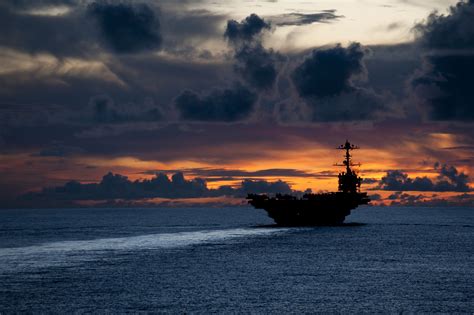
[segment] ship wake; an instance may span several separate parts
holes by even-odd
[[[253,237],[267,236],[283,232],[287,230],[282,228],[276,229],[254,228],[241,228],[237,229],[215,230],[142,235],[138,236],[74,241],[64,241],[47,243],[33,246],[0,249],[0,274],[16,272],[22,272],[37,268],[69,266],[96,260],[106,255],[119,255],[126,252],[141,250],[156,250],[169,249],[202,244],[209,244]]]

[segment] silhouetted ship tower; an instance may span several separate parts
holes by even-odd
[[[335,225],[342,224],[346,217],[354,209],[361,205],[368,204],[370,201],[366,193],[359,192],[362,180],[351,167],[359,164],[353,164],[351,160],[351,151],[360,148],[347,141],[344,145],[339,146],[338,149],[345,150],[345,159],[342,164],[335,164],[335,166],[345,166],[345,172],[339,173],[338,192],[323,193],[315,194],[306,194],[301,198],[291,195],[284,195],[278,194],[274,197],[270,197],[266,195],[254,194],[248,194],[249,203],[258,209],[264,209],[268,214],[278,225],[287,226],[304,226],[327,225]]]

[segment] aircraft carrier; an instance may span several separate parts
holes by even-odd
[[[345,171],[338,174],[338,191],[334,192],[314,194],[305,194],[301,198],[294,195],[284,195],[278,194],[273,197],[263,194],[249,194],[247,197],[249,203],[258,209],[264,209],[277,225],[284,226],[307,226],[330,225],[338,225],[342,224],[351,211],[361,205],[369,204],[370,200],[366,193],[360,191],[362,180],[351,167],[361,164],[352,164],[352,158],[351,151],[360,148],[347,141],[342,145],[337,148],[345,151],[344,160],[342,164],[335,165],[345,167]]]

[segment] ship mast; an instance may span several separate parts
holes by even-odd
[[[350,167],[353,166],[360,166],[360,164],[353,164],[351,160],[352,156],[349,152],[353,150],[359,149],[359,147],[352,144],[347,140],[346,140],[345,144],[339,146],[337,149],[344,150],[346,151],[344,156],[345,158],[342,165],[340,164],[335,164],[335,166],[345,166],[346,168],[346,173],[350,174],[352,171]]]

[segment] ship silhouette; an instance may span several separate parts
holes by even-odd
[[[351,151],[360,148],[347,141],[336,149],[345,150],[344,160],[342,164],[335,164],[335,166],[341,166],[345,167],[345,172],[341,172],[338,176],[338,191],[334,192],[314,194],[310,193],[304,195],[300,198],[294,195],[286,194],[287,195],[277,194],[274,198],[264,194],[249,194],[247,197],[249,203],[258,209],[264,209],[277,225],[284,226],[306,226],[329,225],[337,225],[342,224],[351,211],[361,205],[369,204],[370,200],[366,193],[360,191],[362,179],[351,167],[361,165],[352,163],[352,158]]]

